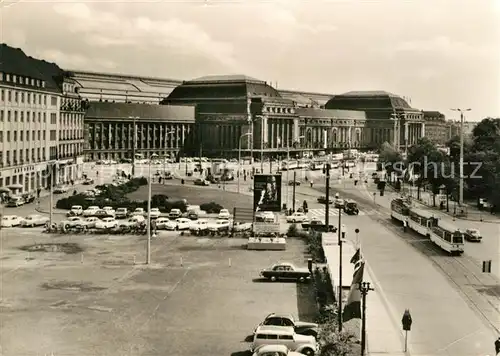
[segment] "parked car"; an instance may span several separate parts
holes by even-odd
[[[145,218],[141,215],[137,215],[129,218],[128,220],[120,222],[119,225],[120,228],[128,228],[135,227],[143,223],[145,223]]]
[[[317,202],[321,204],[326,204],[327,200],[326,196],[322,196],[317,198]],[[328,200],[328,204],[333,204],[333,199],[329,198]]]
[[[308,220],[308,216],[302,212],[296,212],[286,217],[286,221],[289,223],[304,222]]]
[[[318,333],[318,323],[306,322],[297,320],[290,314],[285,314],[271,313],[254,329],[254,334],[258,327],[258,326],[265,325],[279,326],[288,327],[293,327],[296,333],[304,335],[308,335],[312,336],[317,337]]]
[[[182,213],[180,209],[179,209],[173,208],[175,209],[171,209],[171,210],[168,217],[171,219],[176,219],[181,217]]]
[[[327,227],[324,221],[321,220],[316,218],[312,218],[309,222],[304,222],[301,224],[302,228],[306,230],[310,229],[315,231],[324,232],[335,232],[337,231],[337,227],[330,223],[328,227]]]
[[[271,345],[263,345],[257,348],[254,352],[252,356],[303,356],[303,354],[302,353],[289,350],[287,346],[283,345],[273,344],[269,344]]]
[[[22,220],[23,220],[21,217],[13,215],[4,215],[2,218],[1,222],[1,226],[4,227],[13,227],[18,226],[20,225]]]
[[[208,186],[210,185],[210,181],[203,179],[196,179],[194,182],[195,185],[202,186]]]
[[[73,205],[70,210],[67,214],[67,216],[79,216],[83,215],[83,211],[84,211],[82,206],[78,205]]]
[[[118,222],[112,217],[106,217],[101,220],[97,222],[96,223],[95,227],[98,229],[109,229],[118,227]]]
[[[231,215],[228,209],[221,209],[218,215],[218,219],[230,219]]]
[[[22,195],[22,197],[24,200],[25,204],[28,204],[34,201],[35,201],[36,198],[34,194],[32,193],[26,193]]]
[[[480,242],[482,239],[482,237],[479,230],[474,228],[470,228],[465,230],[464,236],[466,240],[471,241]]]
[[[66,229],[67,229],[78,226],[78,225],[82,225],[82,224],[84,220],[80,217],[70,217],[60,223],[60,226]]]
[[[257,214],[255,219],[256,219],[257,222],[266,222],[271,223],[276,221],[276,218],[273,212],[264,211],[259,214]]]
[[[193,222],[189,219],[185,218],[178,218],[174,220],[170,220],[164,227],[168,230],[185,230],[189,229],[192,223]]]
[[[101,219],[108,217],[110,217],[114,218],[114,211],[102,209],[98,209],[93,216],[95,216]]]
[[[160,217],[161,213],[159,209],[160,208],[152,208],[150,212],[150,214],[149,214],[152,219],[156,219]]]
[[[208,221],[204,219],[200,219],[195,222],[191,223],[189,230],[192,232],[194,232],[198,233],[202,231],[208,231]]]
[[[69,188],[63,185],[59,186],[58,186],[54,188],[53,193],[58,194],[60,194],[67,193],[69,189],[67,189]]]
[[[23,198],[20,196],[14,196],[10,197],[7,203],[7,207],[17,207],[23,205],[25,202],[24,198]]]
[[[143,208],[136,208],[130,215],[134,216],[143,215],[144,215],[145,212]]]
[[[108,206],[104,206],[102,210],[105,210],[107,212],[108,216],[115,217],[115,211],[112,207]]]
[[[251,231],[253,226],[253,224],[249,222],[236,222],[235,224],[234,222],[233,230],[239,232],[247,231]]]
[[[267,325],[263,325],[258,327],[254,334],[253,341],[250,348],[252,352],[259,352],[264,345],[269,346],[282,345],[287,347],[287,349],[291,350],[303,355],[313,356],[319,352],[318,344],[313,336],[297,334],[292,327],[284,327]]]
[[[156,219],[155,223],[156,225],[156,229],[161,230],[167,229],[165,228],[166,224],[168,224],[170,220],[168,218],[164,217],[160,217]]]
[[[83,211],[83,216],[86,217],[95,216],[96,212],[100,210],[99,206],[89,206],[88,208]]]
[[[88,178],[84,180],[82,184],[85,185],[90,185],[94,184],[94,180],[90,178]]]
[[[218,220],[214,222],[208,224],[208,227],[209,231],[214,232],[219,232],[228,231],[230,227],[230,222],[231,221],[223,219],[225,220]]]
[[[127,208],[117,208],[115,214],[115,218],[118,219],[126,218],[128,216],[128,212]]]
[[[311,272],[306,268],[299,268],[290,263],[284,262],[273,265],[269,268],[265,269],[260,272],[261,277],[263,277],[272,281],[283,280],[289,279],[304,282],[311,278]]]
[[[42,226],[49,222],[51,220],[47,217],[35,214],[28,216],[21,220],[21,224],[19,224],[23,227],[29,227]]]
[[[199,211],[191,211],[187,213],[186,217],[190,219],[191,220],[197,220],[199,219],[201,210]]]
[[[288,183],[289,186],[300,186],[301,182],[300,184],[300,181],[295,180],[294,182],[294,180],[290,180]]]
[[[101,220],[100,219],[96,217],[86,217],[81,223],[81,224],[75,226],[79,226],[84,227],[88,229],[93,228],[95,228],[97,223]]]

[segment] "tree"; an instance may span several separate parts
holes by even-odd
[[[386,171],[389,176],[394,172],[398,173],[398,175],[401,175],[404,169],[403,164],[403,160],[401,154],[392,146],[388,142],[384,142],[381,147],[379,155],[379,160],[382,164]]]
[[[408,154],[408,160],[409,174],[413,174],[416,178],[417,190],[417,198],[420,198],[420,192],[421,188],[426,182],[431,183],[433,176],[437,176],[438,172],[438,168],[434,168],[441,163],[443,155],[428,138],[424,137],[418,141],[416,145],[410,147]]]
[[[318,337],[318,341],[320,345],[320,356],[347,356],[352,354],[352,350],[356,340],[355,336],[351,333],[345,331],[339,332],[336,322],[332,321],[327,322],[320,325]]]

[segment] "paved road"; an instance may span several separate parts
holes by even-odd
[[[359,228],[363,252],[386,296],[394,320],[398,323],[406,307],[411,310],[414,322],[409,342],[411,355],[490,355],[496,335],[483,319],[475,313],[462,295],[441,272],[430,259],[420,252],[419,246],[429,243],[414,235],[404,235],[399,227],[396,227],[386,219],[382,208],[379,215],[361,215],[352,223],[346,223],[348,230],[348,238],[355,238],[354,228]],[[346,187],[338,186],[333,190],[345,191],[353,197],[358,196],[365,199],[362,203],[362,208],[372,206],[370,193],[346,183]],[[300,187],[301,193],[311,196],[323,194],[309,187]],[[450,258],[437,252],[435,258],[444,260]]]

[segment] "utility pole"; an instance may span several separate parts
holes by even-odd
[[[325,167],[325,180],[326,192],[325,211],[325,224],[328,232],[329,222],[329,199],[330,191],[329,193],[330,187],[329,188],[330,180],[330,164],[326,162]]]
[[[343,284],[342,277],[343,271],[342,267],[343,253],[342,249],[343,245],[343,240],[342,240],[345,236],[345,232],[342,231],[341,216],[342,216],[341,212],[341,208],[339,208],[338,229],[338,235],[339,257],[339,276],[338,307],[338,316],[339,332],[342,332],[343,323],[342,316],[342,300],[343,296],[342,289],[342,282]]]
[[[472,111],[471,110],[470,108],[466,109],[462,109],[459,108],[455,109],[451,109],[452,111],[456,111],[460,112],[460,161],[459,165],[460,169],[459,186],[459,206],[463,206],[463,199],[464,177],[463,167],[464,163],[464,112],[468,111]]]
[[[295,208],[296,198],[295,200],[296,192],[296,171],[294,171],[293,174],[293,189],[292,200],[292,208],[293,212],[295,212]]]
[[[374,291],[374,289],[370,287],[370,282],[363,282],[359,284],[359,289],[362,295],[362,314],[361,347],[361,356],[365,356],[366,344],[366,297],[369,291]]]
[[[135,158],[136,154],[137,138],[137,134],[136,119],[139,117],[128,117],[133,119],[133,138],[132,157],[132,163],[131,176],[134,177],[135,175]]]
[[[52,228],[53,216],[53,193],[54,177],[56,170],[56,165],[54,164],[51,168],[50,174],[49,177],[49,185],[50,189],[49,194],[50,194],[50,198],[49,205],[50,203],[49,210],[49,224],[50,228]]]
[[[288,184],[289,180],[290,164],[290,154],[288,146],[287,148],[287,164],[286,185],[286,199],[287,205],[288,207],[289,191]]]

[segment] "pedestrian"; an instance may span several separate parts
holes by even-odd
[[[310,184],[311,189],[313,186],[313,182],[311,179]]]
[[[159,180],[159,184],[163,183],[162,182],[162,178],[160,175]]]
[[[500,353],[500,335],[497,340],[494,343],[495,347],[495,351],[497,355]]]
[[[407,220],[404,220],[403,223],[403,231],[406,232],[407,230],[408,223]]]

